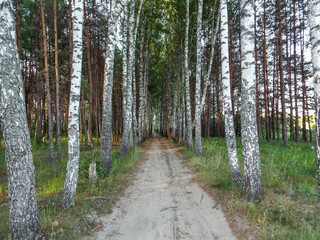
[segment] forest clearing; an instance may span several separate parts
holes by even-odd
[[[225,239],[320,239],[320,2],[316,0],[182,0],[0,0],[0,239],[7,239]]]

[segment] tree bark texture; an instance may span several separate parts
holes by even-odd
[[[186,103],[186,113],[187,129],[186,138],[187,146],[189,149],[193,149],[192,125],[191,111],[190,98],[190,93],[189,72],[188,54],[189,50],[189,25],[190,21],[189,10],[189,0],[186,0],[186,22],[185,39],[184,60],[185,79]]]
[[[36,201],[34,171],[32,152],[29,131],[28,129],[23,86],[18,54],[16,38],[15,20],[13,14],[14,9],[11,1],[7,0],[1,2],[0,11],[0,64],[1,68],[0,73],[0,121],[4,138],[5,148],[5,159],[7,168],[9,197],[10,229],[10,233],[11,239],[25,239],[30,240],[40,238],[40,224]]]
[[[105,168],[110,172],[112,165],[112,104],[113,86],[114,66],[115,44],[115,39],[116,29],[119,12],[120,4],[112,2],[112,5],[109,3],[111,7],[108,11],[109,20],[108,23],[108,36],[106,42],[107,50],[106,48],[105,71],[104,87],[103,96],[103,113],[102,118],[101,147],[101,151],[100,155],[101,159],[101,165]]]
[[[229,70],[229,61],[228,28],[228,21],[227,0],[220,0],[221,22],[221,47],[222,69],[222,80],[223,88],[224,110],[225,124],[226,140],[228,151],[229,162],[232,180],[235,185],[241,185],[242,179],[237,157],[236,138],[234,128],[234,124],[232,108],[231,95],[230,79]]]
[[[255,67],[254,44],[254,0],[241,0],[241,18],[240,22],[241,28],[241,70],[242,76],[241,99],[242,103],[241,114],[241,127],[243,150],[242,150],[244,166],[243,191],[243,198],[249,201],[254,200],[262,200],[262,190],[261,175],[260,160],[258,136],[257,132],[256,113],[256,90]]]
[[[201,43],[202,35],[201,37],[202,27],[202,18],[203,0],[199,0],[198,2],[198,6],[197,27],[197,45],[196,49],[197,53],[196,54],[197,58],[196,67],[196,78],[195,99],[195,149],[196,153],[198,156],[202,156],[201,132],[201,110],[200,106],[201,90],[201,70],[202,50]]]
[[[72,73],[69,108],[68,127],[68,159],[66,179],[65,180],[61,204],[62,209],[66,209],[73,205],[74,205],[78,178],[79,160],[80,153],[79,138],[79,114],[80,96],[81,82],[82,60],[82,34],[84,14],[83,9],[83,0],[74,0],[72,3],[73,39],[73,50]]]

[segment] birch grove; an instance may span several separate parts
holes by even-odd
[[[13,13],[13,5],[11,1],[2,1],[0,9],[0,117],[1,129],[4,137],[5,151],[5,157],[8,179],[9,203],[10,225],[10,235],[11,239],[25,239],[29,240],[39,238],[41,231],[39,217],[36,200],[33,158],[29,132],[27,122],[24,91],[17,48],[16,37],[15,21]]]
[[[72,4],[73,37],[72,74],[70,96],[69,112],[68,125],[68,157],[67,172],[63,190],[61,205],[62,209],[66,209],[73,205],[74,205],[76,193],[78,179],[79,159],[80,154],[79,137],[79,114],[80,96],[81,82],[82,60],[82,35],[84,14],[83,11],[83,0],[75,0]]]

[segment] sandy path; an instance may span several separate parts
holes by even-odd
[[[96,232],[94,239],[144,240],[167,239],[186,239],[191,240],[222,239],[231,240],[236,238],[232,233],[223,213],[216,204],[214,200],[202,189],[194,179],[193,172],[184,166],[174,145],[163,138],[155,137],[149,145],[143,156],[146,160],[137,170],[135,178],[130,186],[125,190],[124,194],[113,208],[112,213],[100,219],[104,227],[98,232]]]

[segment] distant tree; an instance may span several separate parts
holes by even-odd
[[[7,169],[9,197],[10,227],[10,231],[11,239],[38,239],[40,236],[40,224],[36,201],[34,171],[32,152],[29,131],[28,129],[23,86],[18,54],[18,50],[16,40],[16,32],[12,1],[6,0],[1,2],[0,11],[0,64],[1,68],[0,73],[0,121],[4,137],[5,149],[5,157]]]
[[[44,59],[45,79],[46,79],[45,84],[46,97],[48,125],[48,135],[50,147],[50,160],[54,159],[54,152],[53,137],[53,133],[52,112],[52,105],[50,87],[49,69],[48,64],[48,50],[47,45],[46,30],[44,12],[43,0],[40,0],[40,4],[42,28],[42,35],[44,54]]]
[[[188,58],[189,52],[189,24],[190,20],[189,11],[189,0],[186,0],[186,25],[185,36],[184,57],[184,61],[185,81],[186,101],[186,115],[187,115],[186,119],[187,125],[187,129],[186,140],[188,148],[191,149],[193,148],[192,126],[191,108],[190,103],[190,97],[189,76],[189,62]]]

